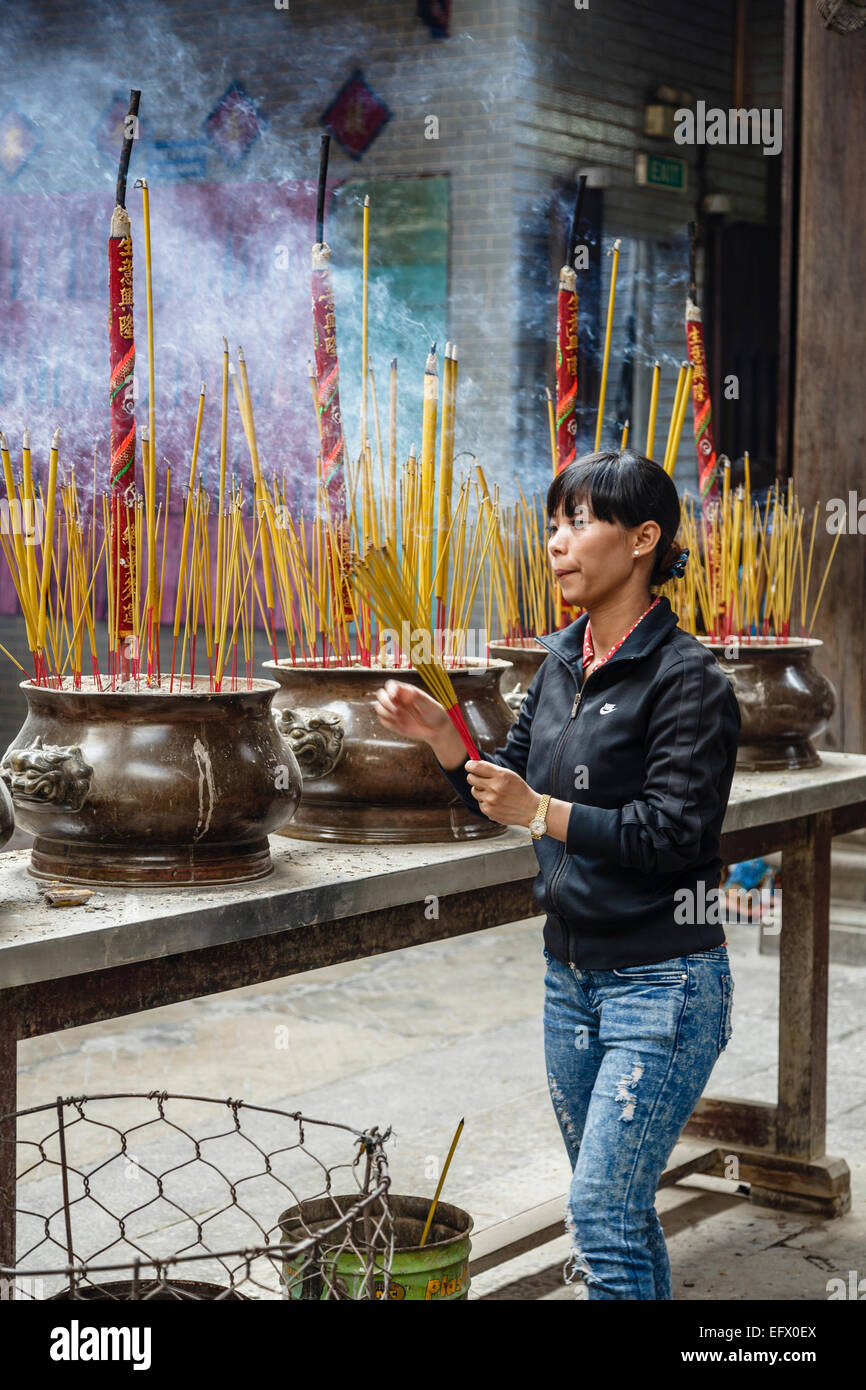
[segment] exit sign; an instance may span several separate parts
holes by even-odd
[[[659,187],[681,192],[687,189],[687,165],[685,160],[659,155],[638,153],[635,159],[635,180],[638,185]]]

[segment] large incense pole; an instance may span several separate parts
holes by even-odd
[[[137,125],[140,91],[131,90],[116,187],[116,204],[111,220],[108,244],[109,274],[110,450],[111,545],[113,572],[118,578],[119,599],[116,617],[115,636],[123,680],[129,676],[129,659],[126,642],[133,633],[133,571],[131,563],[130,542],[134,529],[135,450],[134,388],[133,273],[130,221],[126,207],[126,190],[129,162]]]
[[[693,424],[699,471],[699,492],[704,501],[718,498],[717,475],[717,458],[715,450],[702,314],[697,302],[695,263],[695,222],[689,222],[689,255],[690,267],[689,290],[686,305],[686,331],[688,359],[693,368],[691,391],[693,407]]]
[[[324,134],[321,139],[317,210],[316,242],[312,250],[312,308],[313,312],[317,406],[321,443],[322,473],[330,514],[343,558],[342,602],[346,623],[351,622],[353,615],[351,592],[347,581],[349,541],[346,478],[346,449],[339,398],[339,379],[334,296],[330,268],[330,249],[324,240],[324,211],[330,135]]]
[[[718,581],[721,571],[720,536],[718,526],[713,524],[713,515],[718,509],[717,463],[712,424],[712,413],[707,370],[702,314],[697,302],[696,277],[696,225],[693,221],[688,224],[689,244],[689,291],[687,296],[685,322],[693,411],[693,427],[698,463],[699,492],[702,499],[702,527],[705,548],[713,630],[717,632],[721,600],[718,590]],[[675,454],[670,462],[673,469]]]
[[[577,343],[578,333],[578,309],[577,278],[573,263],[580,214],[586,182],[586,175],[581,175],[579,182],[577,198],[568,240],[566,261],[560,272],[557,307],[556,372],[556,414],[555,419],[556,441],[556,472],[560,471],[576,458]]]

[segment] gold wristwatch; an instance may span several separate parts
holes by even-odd
[[[546,816],[551,797],[548,793],[540,797],[534,816],[528,827],[529,828],[533,839],[538,839],[543,837],[547,832],[547,827]]]

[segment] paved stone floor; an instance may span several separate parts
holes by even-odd
[[[20,1046],[20,1108],[70,1094],[161,1089],[213,1096],[231,1096],[356,1125],[394,1126],[389,1151],[395,1192],[430,1192],[459,1117],[466,1125],[442,1196],[471,1211],[478,1229],[566,1192],[568,1167],[546,1088],[541,1025],[543,966],[540,919],[362,961],[26,1042]],[[828,1278],[866,1275],[864,1160],[866,1133],[866,1031],[862,1009],[866,973],[858,966],[830,966],[830,1046],[828,1152],[846,1158],[852,1170],[853,1210],[834,1222],[753,1206],[732,1182],[700,1177],[661,1192],[657,1202],[670,1247],[675,1299],[826,1300]],[[735,973],[734,1034],[712,1077],[707,1091],[773,1102],[776,1083],[777,959],[758,954],[751,927],[732,927],[728,942]],[[476,1279],[470,1297],[496,1299],[571,1299],[560,1275],[568,1244],[563,1238]]]

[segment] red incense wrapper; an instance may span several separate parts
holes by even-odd
[[[556,448],[558,473],[574,460],[576,455],[577,343],[578,322],[577,279],[575,271],[565,265],[560,272],[557,306],[556,375]]]
[[[110,440],[111,543],[114,572],[119,578],[117,636],[122,640],[133,633],[133,599],[129,541],[134,525],[135,450],[134,385],[135,352],[133,318],[133,264],[129,217],[126,209],[117,205],[112,216],[108,246],[109,266]]]

